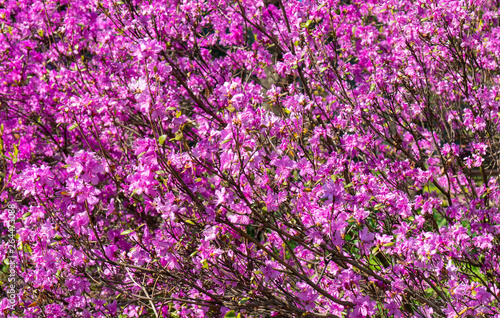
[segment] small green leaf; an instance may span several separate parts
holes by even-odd
[[[183,138],[183,134],[181,130],[179,130],[175,133],[175,137],[169,140],[172,141],[178,141],[182,139]]]
[[[126,230],[124,231],[123,231],[119,234],[122,235],[127,235],[134,232],[133,230]]]
[[[23,214],[22,218],[24,221],[27,217],[31,216],[32,213],[30,212],[26,212],[28,213]]]
[[[69,127],[68,130],[69,131],[71,131],[75,129],[78,125],[79,124],[75,123]]]
[[[140,226],[138,226],[136,230],[138,230],[147,224],[145,223],[141,224]]]
[[[237,317],[234,310],[230,310],[232,311],[228,311],[225,315],[224,318],[237,318]]]
[[[209,267],[208,263],[206,259],[203,259],[201,262],[203,266],[203,268],[207,269]]]
[[[243,305],[247,303],[248,302],[250,298],[249,297],[246,297],[242,298],[239,302],[238,301],[239,305]]]
[[[166,135],[163,135],[159,137],[158,141],[160,145],[163,145],[167,137]]]
[[[137,156],[137,160],[138,159],[143,156],[146,152],[145,151],[141,153]]]
[[[481,264],[484,263],[485,259],[485,255],[480,255],[479,257],[479,261]]]

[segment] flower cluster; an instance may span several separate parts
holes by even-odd
[[[485,0],[81,0],[0,0],[0,203],[16,203],[15,218],[3,209],[0,248],[0,317],[448,317],[500,317],[500,13],[497,1]],[[16,274],[16,296],[10,295],[9,273]],[[16,247],[9,243],[8,234],[14,228]],[[14,247],[16,263],[5,261]]]

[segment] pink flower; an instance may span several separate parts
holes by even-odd
[[[357,298],[355,302],[356,304],[353,311],[352,317],[355,318],[368,317],[372,315],[376,312],[376,302],[371,300],[369,296],[365,296],[363,297]]]

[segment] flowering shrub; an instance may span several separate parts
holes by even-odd
[[[500,18],[498,1],[489,0],[313,0],[122,0],[0,0],[0,198],[2,205],[15,204],[17,263],[7,262],[8,242],[4,238],[0,247],[2,294],[0,316],[9,317],[500,317],[500,215],[499,211],[500,131]],[[17,276],[12,307],[6,293],[11,285],[6,276],[12,270]],[[2,211],[2,232],[7,237],[10,221],[8,211]]]

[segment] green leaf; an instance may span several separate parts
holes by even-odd
[[[237,318],[237,317],[234,310],[230,310],[232,311],[228,311],[225,315],[224,318]]]
[[[143,156],[146,152],[145,150],[144,152],[140,153],[137,157],[137,159],[138,159]]]
[[[160,145],[163,145],[167,137],[166,135],[163,135],[159,137],[158,141]]]
[[[304,24],[303,22],[303,27],[308,28],[311,24],[312,23],[314,22],[311,20],[307,20]]]
[[[239,305],[243,305],[247,303],[248,302],[250,298],[249,297],[246,297],[242,298],[239,302],[238,301]]]
[[[75,129],[78,125],[78,123],[75,123],[69,127],[68,130],[69,131],[71,131]]]
[[[23,214],[22,218],[24,221],[27,217],[31,216],[32,213],[30,212],[26,212],[28,213]]]
[[[18,146],[17,144],[13,144],[14,150],[13,152],[9,153],[11,157],[12,163],[16,164],[18,160],[18,156],[19,152]]]
[[[203,268],[208,269],[209,266],[207,260],[205,259],[204,258],[201,262],[203,266]]]
[[[145,223],[141,224],[140,226],[138,226],[136,230],[138,230],[147,224]]]
[[[177,141],[181,140],[183,138],[183,134],[181,130],[179,130],[175,133],[175,137],[171,139],[169,140],[171,141],[175,141],[173,140]]]
[[[29,244],[24,244],[24,251],[30,253],[32,253],[32,250]]]
[[[124,231],[123,231],[119,234],[122,235],[127,235],[134,232],[133,230],[126,230]]]

